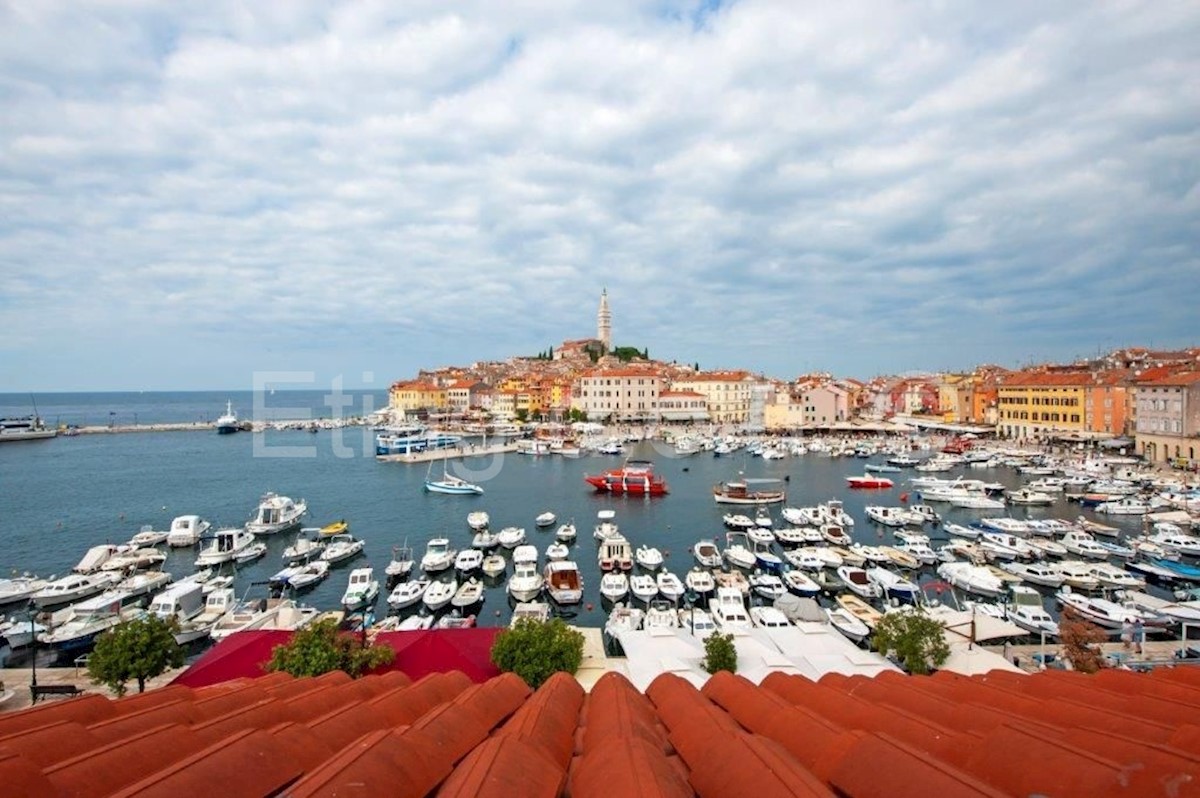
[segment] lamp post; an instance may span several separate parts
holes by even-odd
[[[689,610],[691,632],[695,637],[694,618],[695,603],[698,599],[698,594],[690,587],[684,593],[684,607]]]
[[[37,636],[35,624],[36,615],[34,610],[30,607],[28,614],[30,624],[31,638],[31,703],[36,702],[37,696],[37,675],[36,671],[37,649]]]

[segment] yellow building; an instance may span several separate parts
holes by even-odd
[[[715,372],[702,372],[672,381],[670,389],[674,391],[691,391],[704,395],[710,419],[717,423],[743,423],[749,420],[752,392],[752,388],[758,381],[747,371],[717,371]]]
[[[1094,381],[1090,374],[1077,372],[1061,373],[1019,372],[1007,375],[998,386],[999,419],[997,425],[998,434],[1017,439],[1031,439],[1070,436],[1089,437],[1086,413],[1087,398]]]
[[[959,423],[967,420],[971,414],[970,401],[970,375],[960,374],[943,374],[938,383],[938,393],[939,409],[942,415],[942,420],[947,423]]]
[[[431,383],[416,381],[401,381],[392,384],[389,390],[389,406],[394,410],[405,413],[425,409],[444,409],[448,407],[448,396],[447,389],[439,387]]]

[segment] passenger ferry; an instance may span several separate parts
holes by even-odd
[[[45,427],[41,418],[34,415],[24,417],[8,418],[0,418],[0,442],[24,441],[51,438],[57,436],[57,430]]]
[[[430,430],[421,425],[409,425],[401,427],[392,427],[376,435],[376,455],[404,455],[455,447],[462,443],[463,437]]]
[[[598,491],[622,494],[660,496],[668,493],[667,484],[662,477],[653,473],[653,465],[650,461],[640,460],[628,460],[623,467],[609,470],[599,475],[585,475],[584,480]]]

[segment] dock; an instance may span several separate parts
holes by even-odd
[[[447,459],[458,459],[496,455],[517,452],[517,443],[513,442],[484,445],[466,443],[455,446],[405,454],[396,454],[376,455],[376,459],[381,462],[395,462],[411,464],[420,463],[425,463]]]
[[[78,434],[111,434],[144,432],[215,431],[216,427],[215,422],[186,422],[182,423],[156,423],[127,425],[100,425],[76,427],[60,432],[61,436],[68,437]]]

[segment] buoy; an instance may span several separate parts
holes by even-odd
[[[907,502],[908,498],[908,494],[906,491],[905,493],[901,493],[899,498],[902,503]]]
[[[501,612],[500,610],[496,610],[495,612],[495,616],[498,617],[500,616]]]
[[[591,603],[587,603],[585,608],[589,611],[593,611],[593,604]]]

